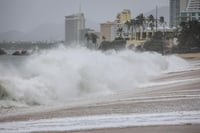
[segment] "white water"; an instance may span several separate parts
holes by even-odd
[[[32,132],[53,131],[64,131],[85,130],[92,129],[111,128],[118,127],[139,126],[144,126],[165,125],[173,125],[194,124],[200,124],[200,112],[198,111],[181,111],[179,112],[158,113],[156,114],[120,114],[98,115],[90,116],[74,117],[58,118],[48,119],[34,120],[26,121],[10,122],[0,123],[0,132],[5,133],[10,132],[8,133],[23,132]]]
[[[150,53],[146,52],[142,53],[137,53],[131,50],[117,51],[110,51],[104,52],[92,50],[82,47],[68,48],[61,46],[53,50],[49,50],[26,57],[23,61],[14,65],[12,63],[4,64],[0,61],[0,92],[6,94],[3,100],[0,100],[0,106],[13,106],[40,104],[49,105],[59,103],[63,103],[76,98],[110,94],[114,93],[119,90],[133,90],[143,83],[143,85],[149,82],[152,77],[160,75],[165,72],[171,72],[184,70],[189,64],[185,61],[175,56],[166,56],[166,57],[156,53]]]

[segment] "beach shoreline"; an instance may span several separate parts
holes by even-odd
[[[178,56],[185,59],[200,59],[200,53],[185,53],[183,54],[177,54],[177,56]]]
[[[92,130],[76,131],[70,131],[70,133],[135,133],[133,132],[140,133],[200,133],[200,124],[193,125],[191,124],[187,124],[183,125],[168,125],[150,126],[136,126],[132,127],[114,128],[96,129]],[[48,133],[63,133],[67,131],[61,131],[59,132],[55,131],[49,132],[49,130]],[[43,133],[47,133],[47,132],[43,132]]]
[[[61,106],[50,108],[52,107],[39,107],[38,112],[37,109],[32,110],[31,108],[26,111],[19,109],[11,111],[8,108],[8,112],[4,111],[1,111],[0,120],[0,125],[6,122],[16,122],[21,121],[26,122],[31,121],[35,121],[44,119],[49,120],[56,118],[63,118],[67,117],[70,118],[86,116],[104,115],[121,114],[128,114],[132,113],[139,114],[156,114],[172,112],[191,111],[200,111],[200,78],[199,59],[194,59],[197,63],[196,69],[192,70],[184,71],[176,73],[170,73],[166,74],[155,80],[157,82],[162,83],[155,86],[146,87],[150,89],[143,92],[137,93],[130,92],[122,93],[117,95],[100,97],[101,100],[95,102],[91,102],[74,106]],[[110,128],[90,129],[67,131],[47,130],[43,132],[61,132],[84,133],[117,133],[123,132],[127,133],[136,132],[140,133],[146,132],[151,133],[155,132],[170,133],[200,133],[200,120],[199,123],[181,123],[177,125],[173,125],[136,126],[118,127]]]

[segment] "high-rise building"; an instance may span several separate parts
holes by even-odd
[[[68,44],[72,43],[76,42],[74,43],[79,43],[84,40],[84,36],[85,22],[85,18],[83,13],[77,13],[79,14],[74,14],[69,16],[65,16],[65,43]]]
[[[187,10],[200,10],[200,0],[189,0],[187,8]]]
[[[104,40],[101,38],[103,38],[107,41],[113,41],[115,39],[116,35],[116,28],[117,24],[114,22],[107,22],[105,23],[101,23],[100,26],[100,32],[101,40]]]
[[[180,11],[180,1],[183,1],[181,0],[170,0],[170,5],[169,3],[170,7],[170,27],[177,27],[179,22],[178,19],[179,21]]]
[[[187,0],[188,4],[187,2],[187,8],[185,10],[181,10],[180,17],[180,19],[181,23],[183,21],[196,20],[200,22],[200,0]]]
[[[124,9],[123,11],[117,14],[117,22],[120,23],[125,23],[126,21],[130,21],[131,17],[131,11],[128,9]]]
[[[170,0],[170,27],[176,27],[178,26],[180,22],[192,20],[196,20],[200,22],[200,0]]]
[[[180,0],[180,11],[183,11],[187,9],[188,3],[189,0]]]

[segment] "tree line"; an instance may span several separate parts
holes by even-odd
[[[195,20],[191,21],[185,22],[182,22],[180,23],[180,27],[178,29],[178,41],[179,43],[178,48],[181,49],[200,49],[200,22]]]
[[[103,36],[101,37],[103,41],[102,42],[99,48],[104,50],[109,49],[117,49],[124,48],[126,43],[126,40],[141,40],[140,36],[148,27],[148,30],[152,31],[152,33],[149,40],[145,41],[144,45],[142,46],[137,47],[137,49],[142,50],[151,51],[155,51],[164,54],[167,52],[172,53],[196,52],[200,52],[200,22],[195,20],[186,22],[181,22],[177,29],[171,32],[165,32],[166,23],[165,18],[161,15],[157,20],[152,14],[146,17],[141,13],[136,17],[135,18],[125,22],[123,27],[118,26],[117,31],[118,37],[116,37],[114,41],[110,42],[105,40],[107,39]],[[96,34],[92,33],[86,33],[85,36],[87,43],[91,42],[92,43],[96,45],[97,45],[97,41],[98,37]],[[167,44],[168,46],[170,38],[172,41],[175,37],[179,40],[177,41],[178,45],[175,45],[171,48],[167,47]],[[158,25],[163,28],[162,29],[158,31]],[[120,43],[122,44],[120,47]]]
[[[135,39],[136,40],[140,40],[140,36],[141,32],[143,33],[148,27],[152,32],[152,38],[154,34],[154,32],[157,32],[157,28],[158,24],[162,27],[163,27],[163,33],[161,34],[164,34],[166,24],[165,19],[163,16],[160,16],[159,19],[156,19],[152,14],[146,17],[141,13],[135,18],[125,22],[123,27],[118,27],[116,32],[117,32],[118,37],[116,37],[114,41],[110,42],[106,41],[106,39],[103,35],[102,37],[102,41],[103,40],[100,46],[100,49],[106,50],[107,49],[116,49],[125,48],[126,41],[124,40],[131,40]],[[121,42],[122,44],[122,46],[118,46],[120,45]],[[116,43],[116,47],[115,45]]]
[[[162,16],[159,17],[159,19],[155,18],[152,14],[146,17],[141,13],[142,14],[138,15],[135,19],[131,19],[131,20],[125,22],[124,25],[125,25],[127,29],[127,33],[124,33],[124,34],[126,37],[126,39],[131,39],[131,40],[133,39],[140,40],[140,39],[139,35],[140,37],[141,32],[143,32],[146,30],[144,29],[151,28],[149,29],[153,32],[156,32],[157,30],[158,24],[163,27],[163,31],[164,30],[166,25],[165,18]],[[117,31],[119,35],[120,38],[122,38],[122,35],[124,31],[122,27],[119,27]],[[135,32],[135,36],[134,34]]]

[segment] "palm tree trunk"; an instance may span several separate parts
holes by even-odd
[[[144,39],[143,38],[143,32],[140,28],[140,40]]]

